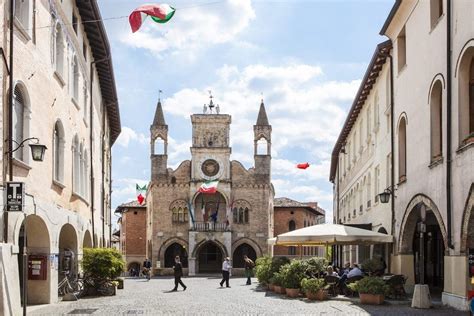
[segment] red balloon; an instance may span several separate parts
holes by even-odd
[[[307,162],[305,163],[303,163],[297,164],[297,168],[302,169],[306,169],[311,165]]]

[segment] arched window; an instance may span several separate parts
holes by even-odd
[[[366,184],[367,186],[366,196],[367,202],[367,208],[370,208],[371,206],[371,193],[372,195],[371,187],[371,176],[369,172]]]
[[[180,256],[180,260],[184,269],[188,267],[188,257],[187,252],[185,247],[180,244],[176,243],[174,243],[172,244],[166,248],[164,256],[164,264],[165,268],[171,268],[174,266],[175,262],[175,258],[176,256]]]
[[[89,195],[89,179],[88,175],[89,175],[88,169],[89,165],[89,159],[87,150],[84,149],[83,156],[83,190],[82,194],[84,198],[88,199]]]
[[[13,112],[13,133],[14,149],[27,137],[25,131],[25,112],[26,102],[25,95],[19,85],[16,85],[14,89]],[[24,146],[13,153],[14,158],[23,161],[28,155],[24,153],[27,146]]]
[[[296,224],[294,220],[290,220],[288,226],[289,224],[289,231],[292,231],[296,229]]]
[[[431,92],[430,102],[431,140],[431,160],[434,161],[442,156],[442,86],[440,81],[438,79],[434,85]]]
[[[249,222],[249,209],[247,208],[245,208],[244,213],[244,223],[248,224]]]
[[[259,139],[258,138],[256,145],[257,148],[256,153],[258,155],[270,155],[270,154],[268,150],[269,146],[268,145],[268,141],[263,137]]]
[[[250,205],[247,201],[243,200],[239,200],[234,203],[236,205],[233,209],[233,223],[242,224],[247,224],[249,223],[249,219]]]
[[[464,54],[460,63],[459,70],[459,141],[460,145],[466,145],[464,144],[474,143],[474,46],[468,48]]]
[[[173,222],[177,222],[178,220],[178,210],[175,206],[173,209],[172,207],[172,220]]]
[[[443,13],[443,1],[441,0],[431,0],[430,7],[431,24],[431,28],[433,28],[437,25],[438,21],[442,15]]]
[[[64,146],[65,142],[64,133],[64,129],[61,122],[58,120],[55,124],[54,128],[53,137],[53,153],[54,157],[53,162],[54,170],[53,179],[63,184],[64,180]]]
[[[73,144],[72,148],[73,154],[73,191],[78,194],[80,193],[80,153],[79,140],[77,135],[76,135],[73,140]]]
[[[398,164],[399,178],[399,182],[402,182],[406,180],[406,156],[407,158],[406,151],[406,121],[405,117],[402,117],[399,124],[398,133]]]
[[[233,209],[233,223],[238,223],[238,210],[235,206]]]
[[[17,20],[25,30],[29,31],[30,27],[30,0],[23,0],[19,1],[15,1],[15,17]]]
[[[64,76],[64,40],[62,28],[60,24],[56,22],[55,30],[54,53],[54,60],[55,70],[61,77]]]
[[[172,214],[172,222],[177,223],[183,223],[188,221],[188,209],[187,202],[184,200],[177,200],[170,204],[170,210]]]
[[[153,141],[154,150],[153,154],[158,155],[162,155],[166,154],[165,151],[165,142],[163,138],[159,137]]]
[[[72,61],[73,65],[72,63],[73,77],[72,75],[73,80],[72,89],[73,94],[73,98],[76,102],[78,105],[79,99],[79,67],[78,63],[77,58],[78,57],[74,56]]]

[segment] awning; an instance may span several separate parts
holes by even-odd
[[[307,227],[278,235],[277,237],[268,239],[268,245],[300,246],[345,245],[375,244],[382,243],[393,243],[393,236],[372,231],[349,226],[336,224],[319,224],[313,226]]]

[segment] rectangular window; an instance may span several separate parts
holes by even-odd
[[[375,172],[374,170],[375,175],[374,179],[374,183],[375,193],[374,191],[375,197],[375,202],[378,202],[378,194],[381,193],[380,190],[380,169],[378,165],[376,168],[375,166]]]
[[[405,26],[400,33],[397,38],[397,56],[398,72],[400,72],[407,62],[406,49],[406,35]]]
[[[87,45],[84,39],[83,42],[83,55],[86,62],[87,62]]]
[[[392,168],[391,163],[391,154],[388,154],[386,160],[386,187],[390,187],[391,183],[391,172]]]

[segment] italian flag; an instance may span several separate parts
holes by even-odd
[[[139,30],[146,17],[150,16],[153,21],[157,23],[165,23],[170,20],[173,16],[175,12],[174,8],[167,4],[146,4],[148,5],[143,5],[135,9],[129,16],[129,22],[133,33]]]
[[[140,185],[136,184],[136,188],[137,200],[140,205],[142,205],[144,203],[147,189],[147,185],[140,187]]]
[[[198,192],[205,194],[215,194],[217,191],[218,180],[211,180],[213,181],[208,181],[204,182],[198,190]]]

